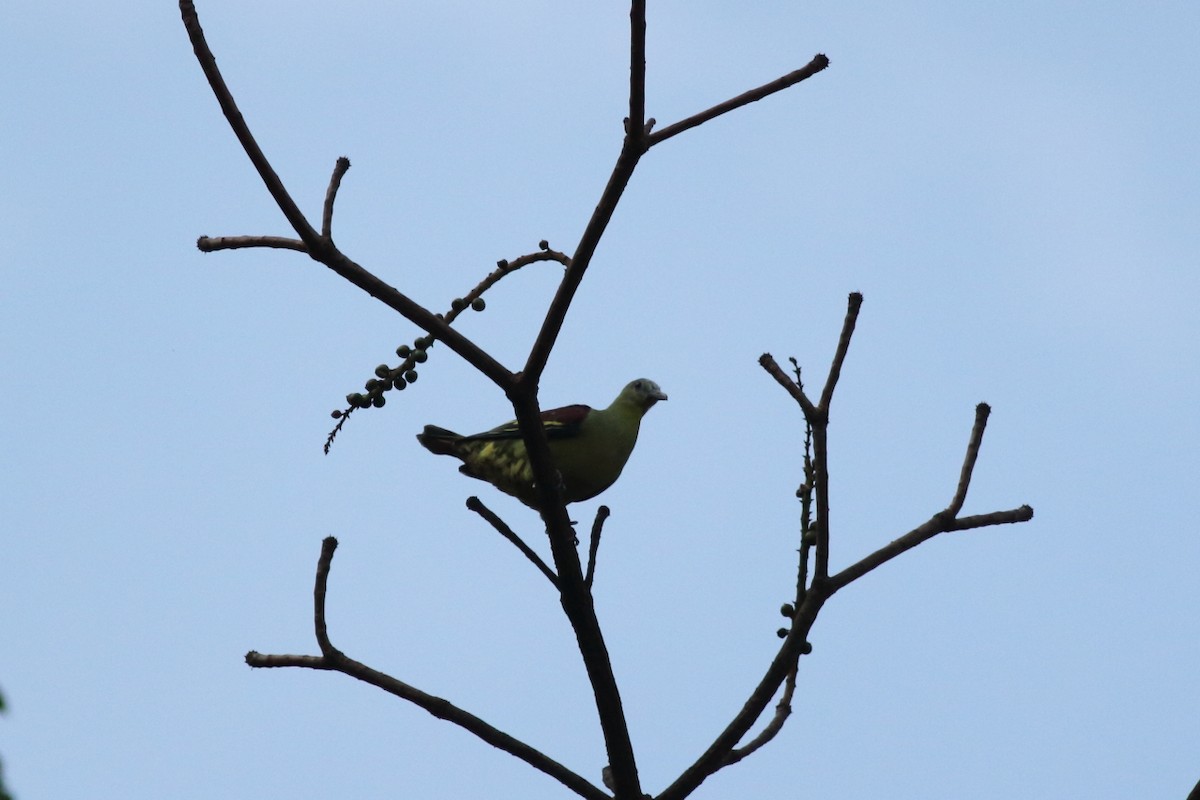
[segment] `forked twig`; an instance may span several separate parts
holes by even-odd
[[[507,391],[514,381],[512,373],[469,339],[450,327],[440,318],[350,259],[334,245],[331,238],[314,230],[286,189],[255,139],[221,73],[201,27],[193,0],[179,0],[181,16],[197,59],[230,126],[272,197],[299,238],[309,256],[376,298],[439,339],[498,386]],[[232,237],[232,241],[223,237],[198,243],[204,249],[263,246],[299,249],[282,237]],[[331,185],[326,197],[326,208],[332,213],[331,194],[336,195],[336,187]],[[339,168],[334,169],[335,182],[340,182]],[[218,246],[213,241],[226,243]]]
[[[788,673],[784,683],[784,690],[779,701],[776,705],[775,712],[771,719],[759,734],[752,739],[744,746],[731,750],[722,764],[722,768],[739,762],[775,738],[781,730],[793,711],[791,703],[796,685],[798,669],[798,663]]]
[[[560,782],[587,800],[612,800],[608,794],[565,766],[524,742],[506,733],[445,699],[429,694],[346,656],[330,644],[325,621],[325,603],[328,579],[337,542],[332,536],[323,541],[314,587],[316,636],[323,656],[279,654],[265,654],[254,651],[247,653],[245,659],[249,666],[259,668],[297,667],[339,672],[374,686],[422,708],[432,715],[462,727],[487,743],[510,754]]]

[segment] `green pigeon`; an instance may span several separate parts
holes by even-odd
[[[560,475],[564,500],[569,503],[590,499],[607,489],[617,480],[635,445],[642,417],[657,402],[668,398],[654,381],[642,378],[629,382],[608,408],[599,410],[580,404],[544,411],[541,415],[549,446]],[[488,482],[532,508],[537,509],[537,495],[525,445],[516,422],[512,421],[486,432],[465,436],[429,424],[417,438],[421,445],[433,453],[454,456],[465,463],[458,469],[465,475]]]

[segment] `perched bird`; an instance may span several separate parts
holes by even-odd
[[[642,416],[657,402],[668,398],[656,383],[647,379],[637,379],[627,384],[608,408],[597,410],[585,405],[573,405],[542,412],[541,416],[551,452],[560,475],[564,500],[568,503],[590,499],[610,487],[618,478],[635,445]],[[434,454],[454,456],[464,462],[459,469],[465,475],[488,482],[532,508],[538,508],[531,466],[518,424],[514,421],[485,432],[466,436],[432,425],[426,426],[416,439]]]

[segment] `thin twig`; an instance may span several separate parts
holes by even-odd
[[[813,424],[820,419],[820,412],[807,396],[802,387],[783,371],[770,353],[763,353],[759,359],[759,363],[770,376],[774,378],[779,385],[783,387],[802,408],[809,425]]]
[[[591,530],[588,561],[584,582],[588,590],[592,589],[597,557],[603,526],[610,513],[610,509],[605,505],[601,505],[598,510]]]
[[[990,406],[985,403],[981,403],[976,406],[976,416],[967,449],[954,497],[944,513],[950,517],[956,517],[964,504],[972,477],[973,471],[979,452],[983,436],[990,413]]]
[[[772,718],[760,733],[742,747],[731,750],[723,762],[722,767],[727,767],[742,760],[775,738],[792,712],[791,702],[796,684],[798,669],[798,664],[789,671],[784,683],[784,691],[776,707],[775,712]]]
[[[846,315],[835,354],[831,362],[830,371],[821,395],[820,408],[828,415],[830,405],[833,393],[840,376],[841,369],[847,354],[850,342],[855,328],[858,315],[863,301],[862,293],[854,292],[848,296],[848,306]]]
[[[680,121],[667,126],[648,136],[648,146],[652,147],[667,139],[726,113],[771,95],[813,76],[829,66],[829,59],[823,54],[817,54],[807,65],[775,80],[730,99]]]
[[[218,237],[200,236],[197,241],[197,248],[203,252],[214,252],[222,250],[249,248],[263,248],[288,249],[308,254],[308,248],[301,240],[288,237],[272,236],[246,236],[222,236]]]
[[[854,564],[829,578],[827,585],[830,595],[871,571],[941,533],[960,531],[1004,524],[1011,524],[1029,521],[1034,517],[1033,509],[1026,504],[1017,508],[948,520],[941,511],[924,523]]]
[[[559,589],[559,581],[553,570],[500,518],[493,512],[476,496],[470,496],[466,502],[467,508],[475,512],[492,525],[494,529],[515,546],[543,573],[556,589]]]
[[[318,562],[314,587],[314,621],[315,635],[320,649],[324,657],[328,659],[335,659],[342,658],[343,654],[332,645],[328,633],[326,618],[326,603],[327,587],[333,556],[338,545],[337,538],[330,536],[323,539],[321,552]]]
[[[343,156],[337,159],[327,190],[323,208],[321,235],[325,238],[332,238],[332,220],[335,200],[343,178],[351,165],[349,159]]]

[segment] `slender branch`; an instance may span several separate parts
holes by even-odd
[[[828,595],[814,588],[806,596],[804,603],[797,609],[792,626],[775,657],[739,712],[700,757],[679,776],[670,786],[657,796],[655,800],[681,800],[689,795],[709,776],[721,769],[737,744],[761,716],[780,686],[786,679],[800,657],[812,649],[806,638]]]
[[[733,749],[726,757],[722,764],[722,768],[736,763],[744,759],[776,737],[792,712],[791,702],[795,689],[798,671],[798,664],[790,670],[784,682],[784,691],[776,707],[774,715],[762,731],[743,747]]]
[[[197,241],[197,248],[203,252],[214,252],[222,250],[250,248],[265,248],[288,249],[304,253],[309,253],[307,246],[300,240],[287,237],[271,236],[224,236],[218,237],[200,236]]]
[[[1011,524],[1029,521],[1034,517],[1033,509],[1026,504],[1014,509],[960,518],[947,518],[941,511],[924,523],[854,564],[829,578],[828,587],[830,594],[837,591],[871,571],[939,534],[1005,524]]]
[[[863,299],[862,293],[854,292],[848,296],[848,306],[836,351],[830,367],[830,371],[821,395],[820,408],[828,415],[833,393],[840,376],[841,369],[846,357]]]
[[[542,572],[555,588],[559,588],[559,582],[557,576],[535,552],[500,518],[493,512],[476,496],[470,496],[466,502],[467,508],[478,514],[492,525],[494,529],[515,546]]]
[[[798,83],[820,72],[829,66],[829,59],[823,54],[817,54],[807,65],[775,80],[730,99],[680,121],[663,128],[648,137],[648,146],[652,147],[665,140],[731,111],[762,99]]]
[[[645,132],[646,35],[646,0],[632,0],[630,13],[631,33],[629,113],[626,132],[633,131]]]
[[[976,416],[967,449],[954,497],[944,513],[950,517],[956,517],[964,504],[972,477],[973,471],[980,449],[983,436],[990,413],[990,407],[985,403],[981,403],[976,406]]]
[[[264,654],[251,650],[244,659],[249,666],[259,668],[299,667],[318,670],[339,672],[367,683],[414,704],[436,717],[458,725],[489,744],[518,758],[553,778],[588,800],[612,800],[605,792],[568,768],[539,751],[443,698],[432,695],[344,655],[330,644],[325,626],[325,602],[328,577],[337,540],[329,536],[323,541],[314,588],[316,634],[323,656],[279,654]]]
[[[335,167],[330,180],[323,206],[322,225],[321,235],[328,240],[332,235],[332,223],[334,203],[343,177],[351,166],[348,157],[339,157],[335,163]]]
[[[824,581],[828,576],[828,571],[830,540],[830,513],[827,424],[828,418],[828,409],[823,407],[824,417],[820,424],[813,426],[813,462],[815,477],[814,491],[816,504],[815,523],[815,559],[813,584]]]
[[[592,257],[643,152],[641,134],[628,134],[606,186],[571,258],[571,262],[548,309],[541,328],[531,349],[520,379],[530,386],[536,387],[556,341],[570,306],[589,265]]]
[[[337,538],[330,536],[323,539],[321,552],[318,562],[314,587],[314,629],[319,648],[325,658],[330,658],[334,659],[343,657],[341,651],[334,647],[329,638],[325,614],[326,604],[327,587],[333,556],[338,545]]]
[[[759,363],[769,375],[775,379],[778,384],[784,388],[801,407],[810,426],[820,420],[820,412],[807,396],[802,387],[783,371],[770,353],[763,353],[759,359]]]
[[[591,530],[587,568],[584,581],[589,593],[592,589],[597,557],[603,527],[604,523],[611,513],[609,507],[605,505],[601,505],[598,510]]]

